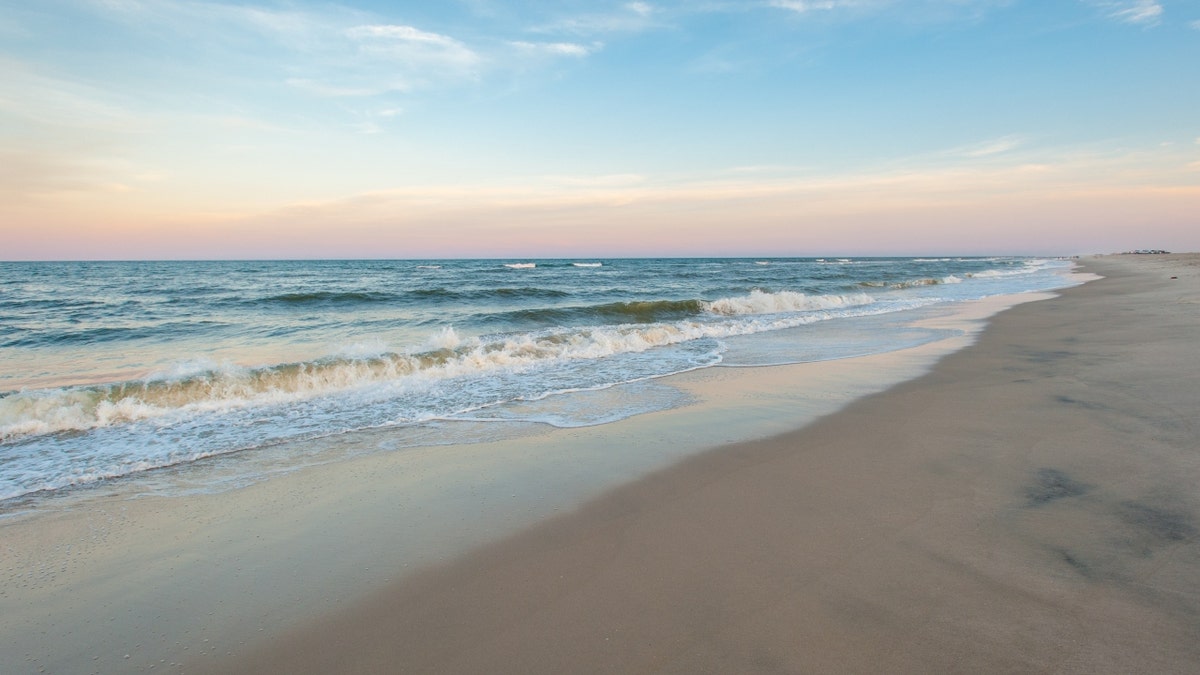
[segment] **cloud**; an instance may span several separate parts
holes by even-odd
[[[832,16],[856,19],[884,16],[889,20],[910,24],[936,24],[948,22],[978,21],[991,11],[1012,4],[1013,0],[766,0],[757,6],[784,10],[800,16]]]
[[[531,54],[538,54],[554,56],[585,57],[603,47],[601,43],[593,43],[591,46],[568,42],[536,43],[524,41],[514,41],[507,43],[524,53]]]
[[[423,31],[407,25],[360,25],[346,30],[345,34],[360,45],[363,52],[389,60],[401,61],[403,66],[419,68],[437,68],[470,69],[482,60],[477,53],[458,40],[444,35]]]
[[[8,201],[10,213],[28,214],[29,230],[41,233],[54,225],[75,248],[46,246],[44,235],[10,247],[11,257],[178,257],[184,255],[211,257],[514,256],[546,256],[751,254],[855,249],[860,254],[921,254],[951,249],[984,253],[1045,251],[1079,252],[1131,248],[1098,238],[1102,224],[1114,237],[1145,237],[1147,231],[1164,233],[1167,248],[1194,248],[1194,214],[1200,206],[1200,190],[1186,164],[1195,158],[1148,146],[1137,152],[1084,148],[998,158],[994,163],[919,157],[903,164],[833,173],[801,167],[756,167],[677,178],[638,174],[514,177],[511,181],[439,186],[407,186],[318,201],[269,200],[214,210],[210,202],[152,204],[146,200],[161,189],[122,193],[145,169],[91,174],[87,166],[53,166],[55,157],[0,157],[0,193],[11,180],[37,179],[38,184],[19,186],[44,198]],[[96,222],[144,224],[137,234],[94,239]]]
[[[236,64],[242,76],[275,77],[292,88],[320,97],[369,96],[474,80],[485,58],[458,38],[409,25],[386,22],[376,15],[339,5],[286,5],[280,9],[209,2],[177,0],[89,0],[102,14],[158,41],[169,35],[175,50],[203,50],[206,56],[216,53]]]
[[[630,2],[625,5],[627,9],[637,14],[644,16],[648,16],[653,12],[653,8],[648,3],[642,2]]]
[[[121,104],[120,97],[101,88],[45,74],[35,67],[16,60],[0,58],[0,68],[5,74],[5,86],[0,89],[0,113],[20,118],[39,127],[53,126],[81,130],[101,130],[109,132],[136,133],[145,123],[144,118],[130,111],[128,107]]]
[[[615,11],[606,13],[595,13],[563,18],[531,29],[534,33],[553,34],[565,33],[586,36],[617,33],[636,33],[652,28],[658,25],[654,18],[656,10],[646,2],[630,2]]]
[[[770,6],[799,13],[806,13],[812,11],[826,11],[863,5],[859,0],[770,0]]]
[[[129,192],[135,189],[121,181],[130,179],[144,181],[160,173],[136,167],[116,156],[97,153],[93,156],[81,156],[71,148],[47,146],[34,148],[0,148],[0,193],[6,206],[32,202],[53,203],[59,199],[89,195]]]
[[[1156,0],[1090,0],[1090,4],[1104,11],[1109,18],[1125,23],[1143,25],[1155,25],[1159,23],[1164,10],[1161,4]]]
[[[503,35],[480,35],[469,41],[443,31],[394,20],[386,12],[377,14],[336,4],[296,4],[249,6],[199,0],[83,0],[100,13],[158,41],[170,34],[174,47],[183,51],[203,50],[208,60],[214,52],[236,64],[242,77],[275,78],[264,85],[281,83],[296,92],[325,99],[363,98],[397,94],[411,95],[424,90],[461,86],[479,82],[484,76],[524,70],[546,59],[587,57],[603,48],[601,40],[545,39],[506,40]],[[531,32],[556,33],[554,37],[642,30],[652,25],[659,10],[646,2],[627,2],[608,12],[566,18]]]
[[[264,38],[297,49],[308,49],[326,38],[330,27],[360,18],[360,13],[341,7],[333,6],[319,12],[310,10],[270,9],[211,2],[179,0],[88,0],[91,5],[107,16],[154,33],[169,32],[188,41],[213,42],[227,44],[239,43],[249,36]]]
[[[426,32],[407,25],[360,25],[348,29],[344,32],[350,37],[356,39],[383,38],[392,38],[406,41],[427,43],[445,46],[460,46],[459,42],[451,38],[434,33]]]
[[[1011,151],[1025,144],[1025,139],[1017,135],[1010,135],[964,147],[950,153],[971,158],[987,157]]]
[[[387,108],[383,109],[370,109],[358,113],[359,121],[349,124],[350,128],[361,134],[370,135],[384,133],[389,123],[397,117],[403,114],[403,109],[397,108]]]
[[[637,174],[545,177],[502,187],[465,185],[384,190],[327,201],[302,203],[249,216],[235,224],[236,231],[277,232],[305,223],[308,250],[325,250],[331,228],[347,234],[340,240],[357,243],[343,255],[363,254],[362,241],[370,241],[372,256],[402,251],[407,256],[597,255],[598,250],[640,255],[725,254],[766,250],[795,251],[807,246],[822,248],[869,247],[877,253],[954,248],[991,253],[1006,250],[1098,250],[1094,234],[1101,221],[1115,233],[1128,232],[1129,218],[1186,220],[1200,202],[1200,191],[1178,165],[1162,168],[1163,155],[1151,148],[1149,154],[1113,154],[1073,151],[1000,163],[961,162],[936,167],[925,164],[833,174],[805,172],[765,176],[709,175],[673,181]],[[979,229],[991,229],[992,239],[980,240]],[[1079,222],[1092,223],[1080,231]]]

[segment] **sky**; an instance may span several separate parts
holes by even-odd
[[[536,257],[1006,254],[1067,255],[1151,248],[1200,251],[1200,0],[917,0],[409,1],[0,0],[0,260],[99,259]]]

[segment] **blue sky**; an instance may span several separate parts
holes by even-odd
[[[0,258],[357,257],[894,253],[1079,253],[1149,247],[1200,249],[1200,2],[1159,0],[776,0],[737,2],[210,2],[187,0],[0,0],[0,223],[11,246]]]

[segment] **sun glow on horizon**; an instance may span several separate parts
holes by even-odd
[[[495,7],[294,3],[287,5],[164,0],[154,3],[54,0],[34,7],[9,3],[0,27],[5,88],[0,98],[0,215],[5,241],[0,259],[252,258],[669,255],[1004,253],[1063,254],[1148,247],[1200,249],[1200,127],[1187,111],[1200,109],[1200,89],[1186,64],[1200,60],[1200,41],[1181,3],[1084,2],[1051,7],[1031,2],[771,3],[739,9],[678,3],[610,3],[582,12],[518,1]]]

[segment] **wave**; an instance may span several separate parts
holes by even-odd
[[[85,299],[70,299],[49,298],[45,299],[0,300],[0,310],[7,312],[11,311],[33,309],[37,310],[46,309],[57,311],[73,309],[91,309],[107,307],[109,303],[97,300]]]
[[[859,306],[873,302],[871,297],[862,293],[847,295],[810,295],[791,291],[769,292],[754,289],[749,295],[730,297],[709,301],[695,299],[632,301],[568,307],[549,307],[522,309],[488,316],[488,320],[495,322],[515,322],[539,325],[554,324],[576,325],[583,323],[653,323],[708,315],[730,317],[789,313],[836,309]]]
[[[212,331],[226,325],[223,321],[205,320],[201,321],[179,321],[137,326],[105,326],[57,331],[49,329],[34,331],[13,331],[19,336],[0,343],[0,347],[16,347],[77,346],[96,345],[110,343],[160,339],[166,336],[178,333],[196,335]]]
[[[286,293],[267,297],[251,302],[277,303],[286,305],[321,304],[335,304],[346,303],[351,304],[393,301],[398,298],[394,294],[365,291],[340,292],[328,291],[316,291],[314,292],[304,292]]]
[[[539,287],[505,287],[503,288],[485,288],[456,291],[444,288],[416,290],[409,293],[411,297],[424,301],[437,300],[466,300],[470,301],[539,299],[557,299],[571,297],[572,292],[555,289]]]
[[[515,287],[511,288],[481,289],[477,291],[467,292],[462,295],[473,299],[504,298],[508,299],[519,298],[556,298],[571,297],[571,292],[554,289],[535,287]]]
[[[749,295],[737,297],[725,298],[714,301],[702,303],[703,310],[714,314],[735,316],[739,315],[766,314],[836,309],[858,306],[872,303],[874,299],[863,293],[847,295],[812,295],[789,291],[770,293],[754,289]]]
[[[994,278],[999,278],[1025,275],[1035,273],[1043,269],[1044,265],[1031,264],[1032,261],[1018,267],[987,270],[963,274],[967,277],[981,279]]]
[[[505,263],[504,267],[512,269],[529,269],[536,268],[536,263]]]
[[[256,368],[200,363],[135,381],[107,385],[16,392],[0,398],[0,443],[31,436],[80,431],[145,420],[176,420],[204,413],[287,404],[369,387],[403,387],[415,382],[460,377],[476,377],[503,370],[517,370],[558,360],[598,359],[706,338],[719,338],[797,326],[833,317],[827,311],[864,305],[872,301],[868,296],[811,296],[791,292],[754,294],[708,302],[696,300],[613,303],[588,309],[593,317],[607,314],[621,323],[549,329],[489,337],[461,339],[452,328],[436,333],[425,345],[407,353],[383,352],[377,344],[363,351],[319,360]],[[656,317],[656,322],[629,321],[641,317]],[[670,312],[676,320],[662,320]]]
[[[878,288],[903,289],[946,284],[954,284],[961,283],[963,279],[955,275],[946,275],[948,276],[937,278],[921,278],[897,282],[871,281],[864,281],[857,284],[858,286],[866,288]]]
[[[571,264],[575,267],[588,268],[593,268],[602,267],[603,264],[599,262],[586,263],[582,262],[574,262]]]
[[[650,323],[697,316],[704,312],[704,303],[699,300],[657,300],[648,301],[621,302],[569,307],[550,307],[516,310],[486,317],[492,321],[526,323],[538,325],[593,323],[597,322],[612,323]]]
[[[512,287],[454,290],[443,287],[416,289],[400,293],[364,292],[322,292],[281,294],[253,302],[280,303],[287,305],[322,304],[320,305],[391,303],[413,301],[426,302],[444,300],[478,300],[535,298],[541,299],[569,297],[569,292],[550,288],[534,287]]]

